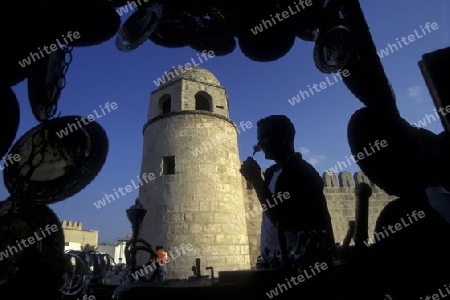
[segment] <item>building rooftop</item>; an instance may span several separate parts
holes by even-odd
[[[220,86],[220,83],[213,73],[203,68],[196,66],[192,66],[188,68],[186,66],[182,66],[173,69],[169,71],[165,75],[169,80],[163,84],[160,85],[160,88],[172,83],[180,79],[184,79],[208,84],[218,86]]]

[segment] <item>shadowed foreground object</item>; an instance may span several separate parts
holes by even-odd
[[[440,116],[442,124],[448,133],[450,133],[450,87],[448,83],[448,76],[446,72],[450,67],[450,47],[437,50],[423,55],[421,61],[419,61],[419,66],[433,100],[434,105],[440,112],[439,116]]]
[[[25,80],[29,74],[29,65],[48,55],[53,48],[65,45],[76,47],[95,46],[107,41],[116,35],[121,23],[120,17],[111,4],[106,1],[100,0],[46,0],[38,1],[27,0],[23,1],[8,1],[4,3],[4,11],[13,12],[13,17],[1,24],[4,29],[2,32],[4,40],[9,40],[9,46],[5,48],[6,52],[0,59],[1,80],[0,85],[5,86],[13,86]],[[29,63],[22,66],[17,63],[19,61],[23,62],[25,58]],[[35,54],[30,57],[30,53]]]
[[[44,1],[27,1],[21,4],[19,17],[23,18],[19,28],[16,28],[17,32],[28,32],[27,36],[32,40],[32,48],[28,50],[36,52],[38,47],[55,43],[57,38],[63,45],[67,42],[72,46],[78,47],[83,46],[92,46],[100,44],[110,39],[116,34],[121,22],[120,17],[117,13],[112,5],[105,1],[101,0],[48,0]],[[64,38],[69,36],[69,33],[79,32],[79,38],[70,40]]]
[[[417,193],[418,194],[397,199],[387,204],[378,217],[375,232],[384,234],[384,238],[380,234],[377,242],[373,245],[372,256],[367,259],[372,266],[374,288],[387,292],[395,299],[403,300],[418,299],[431,299],[432,294],[438,294],[440,289],[445,292],[444,286],[450,282],[450,273],[445,271],[450,268],[450,260],[448,254],[450,250],[450,226],[430,205],[425,195]],[[386,235],[387,227],[395,225],[397,229],[393,234],[391,230]],[[396,224],[402,224],[399,231]],[[419,178],[422,174],[416,174]]]
[[[109,40],[117,33],[121,23],[120,17],[112,5],[106,1],[100,0],[52,0],[50,4],[47,8],[49,18],[46,24],[50,34],[54,39],[66,35],[70,31],[74,32],[79,31],[80,38],[72,41],[70,45],[76,47],[92,46],[100,44]]]
[[[265,62],[274,61],[284,56],[290,51],[294,44],[296,38],[293,27],[280,24],[265,30],[255,36],[250,30],[242,30],[242,32],[238,34],[238,43],[243,54],[247,57],[254,61]]]
[[[61,95],[62,88],[65,83],[65,73],[69,65],[65,63],[65,53],[69,51],[64,48],[51,53],[31,65],[27,82],[29,103],[34,117],[40,122],[47,120],[55,115],[57,108],[57,104]]]
[[[0,90],[0,96],[2,99],[2,116],[0,119],[0,158],[3,158],[8,151],[10,147],[16,136],[19,124],[20,118],[20,108],[15,94],[10,87],[2,87]]]
[[[142,7],[131,14],[131,15],[120,28],[116,37],[116,46],[119,51],[126,52],[132,51],[144,43],[152,34],[156,28],[162,16],[162,6],[158,2],[153,4]]]
[[[391,111],[365,107],[355,112],[349,121],[347,134],[350,148],[353,155],[357,157],[359,153],[365,153],[365,149],[370,151],[368,155],[357,161],[358,165],[366,176],[389,194],[397,196],[408,194],[413,194],[417,191],[423,191],[436,174],[433,162],[433,151],[439,140],[437,135],[425,129],[420,129],[412,126]],[[387,146],[378,149],[374,146],[377,139],[379,143],[385,139]],[[424,176],[416,176],[420,173]]]
[[[449,233],[450,227],[442,217],[430,205],[425,191],[430,183],[439,183],[445,186],[449,181],[447,172],[440,170],[442,164],[448,165],[448,152],[443,152],[448,141],[444,134],[437,135],[427,130],[411,126],[394,112],[387,110],[366,107],[355,112],[348,123],[348,139],[352,154],[357,157],[358,153],[366,153],[364,149],[370,149],[371,153],[358,161],[359,167],[370,180],[388,193],[399,197],[385,206],[378,217],[373,235],[360,247],[367,250],[352,258],[353,274],[358,274],[354,279],[359,300],[367,295],[374,295],[379,299],[387,293],[397,300],[425,299],[426,295],[432,295],[450,281],[448,272],[436,272],[437,268],[448,269],[450,265],[448,254],[450,247]],[[374,152],[376,140],[386,142],[386,146]]]
[[[354,55],[355,48],[354,43],[354,38],[352,35],[351,30],[344,26],[340,25],[329,29],[327,29],[320,33],[315,43],[314,52],[314,60],[316,66],[321,72],[331,74],[343,70]],[[336,45],[340,45],[337,48]]]
[[[20,159],[4,169],[4,183],[11,195],[8,199],[0,203],[0,293],[12,295],[14,300],[31,299],[60,299],[59,290],[63,285],[63,275],[66,264],[64,252],[64,234],[59,219],[46,204],[63,200],[75,194],[84,188],[95,178],[105,162],[108,150],[108,139],[102,127],[94,121],[81,125],[83,118],[76,116],[68,116],[43,122],[25,133],[12,147],[9,154]]]
[[[49,120],[44,122],[28,131],[14,144],[9,153],[14,156],[19,154],[20,160],[4,169],[4,181],[7,189],[14,197],[21,201],[48,204],[63,200],[77,193],[88,185],[97,175],[106,160],[108,149],[108,140],[105,132],[101,126],[94,121],[84,125],[79,116],[68,116]]]
[[[149,38],[154,44],[168,48],[178,48],[188,46],[190,43],[198,33],[201,23],[201,19],[197,16],[184,12],[172,12],[164,12],[160,21],[156,27],[155,31],[151,34]]]
[[[196,1],[176,2],[162,1],[138,2],[137,11],[134,11],[119,30],[116,42],[117,49],[126,52],[135,49],[147,38],[156,45],[168,48],[176,48],[188,46],[200,52],[213,50],[217,56],[231,54],[238,44],[244,55],[252,60],[262,62],[268,62],[276,60],[282,57],[290,51],[297,37],[311,41],[315,40],[323,17],[324,0],[307,3],[292,3],[288,1],[248,1],[244,7],[240,1]],[[290,14],[280,23],[274,19],[273,14],[283,12]],[[115,7],[130,5],[121,0],[108,1]],[[155,6],[159,7],[161,16],[155,16],[152,11]]]
[[[215,56],[223,56],[232,53],[235,49],[237,44],[235,38],[233,30],[230,25],[225,22],[221,22],[216,20],[210,20],[203,17],[199,30],[195,37],[191,40],[190,45],[191,48],[199,52],[208,51],[214,51]]]
[[[57,299],[58,291],[63,282],[62,278],[64,267],[64,234],[59,219],[47,205],[36,205],[32,203],[21,203],[9,199],[0,203],[0,293],[11,300],[38,299]]]

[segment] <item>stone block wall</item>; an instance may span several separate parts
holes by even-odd
[[[253,186],[242,177],[242,185],[244,189],[244,203],[246,216],[245,220],[247,227],[247,231],[249,243],[249,252],[251,265],[254,266],[256,262],[257,258],[260,254],[260,248],[259,246],[260,242],[261,226],[262,214],[254,212],[260,212],[260,204],[255,192]]]
[[[245,222],[232,227],[231,222],[244,213],[243,190],[239,169],[240,165],[237,147],[237,131],[235,125],[225,117],[209,112],[180,111],[170,113],[166,118],[156,118],[148,123],[144,131],[144,146],[141,174],[155,172],[156,178],[139,188],[139,199],[147,211],[139,236],[155,245],[163,245],[168,253],[174,248],[179,248],[183,245],[192,244],[192,250],[172,259],[167,268],[168,278],[183,279],[194,274],[191,269],[197,257],[202,261],[202,273],[205,273],[204,267],[213,266],[216,274],[221,270],[250,269],[248,234]],[[174,156],[174,172],[170,174],[164,172],[164,156]],[[146,262],[146,256],[138,256],[138,265]],[[153,147],[157,143],[159,147]]]

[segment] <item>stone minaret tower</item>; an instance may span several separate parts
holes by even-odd
[[[226,91],[213,74],[203,68],[193,67],[189,69],[174,69],[164,75],[170,79],[151,93],[148,119],[143,129],[144,140],[141,173],[154,173],[156,178],[139,188],[139,199],[148,211],[141,228],[140,237],[150,242],[153,246],[162,245],[168,254],[171,249],[175,258],[166,265],[168,278],[184,279],[193,274],[192,269],[197,258],[201,258],[201,275],[211,274],[204,267],[214,266],[214,273],[216,277],[219,271],[228,270],[250,269],[249,249],[246,222],[232,223],[235,219],[245,214],[243,189],[237,143],[238,127],[229,119],[228,100]],[[180,250],[182,245],[192,244],[192,251]],[[138,258],[138,264],[144,263],[148,256]],[[176,252],[177,247],[181,256]]]

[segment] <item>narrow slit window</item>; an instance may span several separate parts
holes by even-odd
[[[164,156],[163,159],[163,175],[166,175],[175,174],[175,156]]]
[[[160,98],[160,105],[162,114],[167,114],[171,112],[171,96],[166,94]]]

